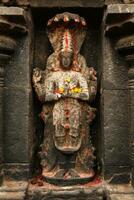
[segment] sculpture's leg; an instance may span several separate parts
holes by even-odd
[[[75,168],[76,163],[76,159],[77,153],[73,153],[75,154],[72,154],[68,156],[70,158],[68,159],[67,159],[69,163],[68,162],[69,167],[68,165],[69,171],[68,172],[71,178],[73,178],[80,177],[78,173]]]
[[[44,118],[45,123],[44,134],[44,140],[42,145],[41,146],[41,154],[40,152],[41,158],[41,163],[43,170],[43,174],[50,173],[54,174],[55,171],[58,167],[57,159],[58,155],[58,152],[56,148],[55,147],[53,140],[53,136],[54,128],[52,124],[53,124],[52,112],[53,106],[52,104],[45,104],[43,107],[42,114]]]
[[[94,160],[95,158],[93,154],[93,148],[91,144],[90,145],[90,140],[88,134],[89,134],[88,129],[89,131],[88,127],[87,129],[83,135],[82,141],[82,145],[81,148],[78,153],[76,159],[76,165],[75,167],[77,172],[78,170],[80,177],[94,177],[94,173],[93,166]]]
[[[66,159],[66,155],[59,151],[58,154],[58,164],[59,168],[56,173],[55,176],[57,178],[64,178],[65,175],[68,169],[67,170]]]
[[[75,168],[77,172],[79,172],[80,177],[94,177],[94,172],[93,167],[95,156],[93,154],[93,148],[91,143],[90,130],[88,119],[87,112],[88,105],[87,103],[83,103],[82,105],[81,103],[81,108],[83,112],[82,113],[81,122],[82,126],[81,128],[82,142],[81,147],[78,152],[76,159],[76,164]]]

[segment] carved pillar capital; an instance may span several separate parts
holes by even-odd
[[[4,78],[3,79],[4,71],[4,67],[7,62],[10,59],[14,52],[17,45],[17,39],[19,35],[19,37],[23,34],[27,32],[26,23],[26,17],[25,12],[22,8],[18,8],[12,7],[13,8],[4,7],[0,7],[0,69],[1,67],[0,74],[1,86],[3,85],[2,82]]]
[[[128,63],[129,64],[128,77],[129,78],[128,85],[130,89],[134,89],[134,35],[129,35],[131,36],[126,36],[118,40],[116,45],[116,49],[123,55],[125,59]]]
[[[106,17],[105,21],[106,21],[105,35],[112,38],[115,38],[116,42],[115,50],[116,49],[123,56],[128,63],[130,68],[128,72],[129,84],[130,87],[134,87],[133,67],[134,55],[134,20],[134,5],[125,4],[127,5],[119,4],[115,4],[111,5],[108,5],[106,14],[105,18]]]
[[[1,0],[0,2],[2,5],[9,6],[19,5],[24,6],[28,6],[29,4],[29,0]]]

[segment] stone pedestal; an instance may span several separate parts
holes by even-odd
[[[64,200],[68,200],[66,199],[73,200],[85,200],[83,199],[90,200],[103,200],[105,195],[104,192],[104,186],[102,183],[97,185],[97,186],[90,184],[78,186],[59,187],[57,186],[47,184],[49,183],[44,183],[44,186],[40,187],[36,185],[29,185],[27,197],[28,200],[38,200],[36,199],[43,200],[57,199]]]

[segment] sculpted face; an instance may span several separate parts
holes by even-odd
[[[68,52],[64,51],[66,52],[61,52],[60,54],[60,58],[61,66],[66,69],[70,68],[72,65],[74,56],[73,52]]]

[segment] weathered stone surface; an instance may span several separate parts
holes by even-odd
[[[3,131],[2,133],[3,129],[3,89],[4,88],[0,87],[0,181],[1,179],[1,169],[3,161]]]
[[[133,49],[134,49],[134,35],[128,35],[130,36],[126,36],[122,38],[117,41],[116,47],[120,52],[126,54],[124,55],[128,55],[131,54]]]
[[[132,167],[132,178],[131,182],[133,187],[134,187],[134,167]]]
[[[5,163],[22,163],[29,165],[31,154],[31,147],[32,149],[31,140],[32,142],[31,136],[32,130],[31,119],[32,121],[31,108],[32,104],[30,104],[32,98],[31,85],[31,71],[32,55],[32,51],[31,47],[32,43],[30,32],[32,28],[32,23],[29,29],[28,35],[23,36],[19,37],[16,34],[16,40],[18,41],[17,45],[16,50],[11,59],[9,64],[6,65],[5,76],[6,76],[5,81],[5,94],[4,98],[5,108],[5,128],[4,139],[5,143],[4,148],[4,158]],[[11,10],[6,7],[0,8],[3,11],[2,15],[11,15],[11,18],[15,16],[15,17],[24,22],[24,14],[24,9],[11,7]],[[16,165],[16,169],[14,169],[20,171],[20,178],[22,178],[23,170],[26,175],[25,169],[20,167],[19,170],[17,168],[17,164]],[[8,168],[6,168],[6,173],[11,174],[10,169],[8,173]],[[28,15],[26,20],[30,20],[30,16]],[[27,167],[26,171],[29,169]]]
[[[58,188],[60,187],[55,188],[55,186],[47,185],[46,189],[45,186],[40,187],[31,185],[30,184],[28,192],[27,197],[28,200],[52,200],[50,199],[59,200],[68,200],[66,199],[73,200],[103,200],[104,196],[104,190],[103,186],[93,187],[84,186],[72,187],[64,187]]]
[[[122,0],[124,3],[129,4],[129,3],[132,4],[134,3],[134,0]]]
[[[102,95],[104,107],[101,109],[105,109],[103,111],[103,117],[104,123],[101,125],[104,127],[104,131],[103,135],[104,139],[104,159],[105,165],[129,165],[129,136],[128,114],[128,91],[126,90],[104,90]]]
[[[15,7],[10,7],[0,6],[0,15],[3,16],[12,16],[10,17],[15,16],[20,17],[24,19],[26,15],[26,13],[24,9],[23,8]]]
[[[3,170],[2,166],[3,168],[2,162],[4,162],[4,148],[5,146],[3,145],[4,139],[4,118],[3,116],[5,112],[4,107],[4,95],[3,97],[4,91],[4,85],[5,65],[6,67],[9,60],[13,54],[14,50],[15,50],[17,45],[16,38],[13,38],[13,35],[16,34],[16,31],[20,33],[25,32],[25,18],[24,9],[14,8],[13,7],[10,9],[6,7],[0,7],[0,51],[0,64],[1,62],[0,71],[0,122],[1,120],[0,127],[0,165],[1,163],[0,176],[1,182],[2,184]],[[14,21],[13,18],[13,17],[17,15],[18,16],[18,20]],[[21,21],[21,22],[19,21],[20,19]],[[10,19],[9,17],[10,15]],[[22,25],[21,23],[22,21]]]
[[[109,200],[133,200],[134,198],[134,194],[112,194],[109,196]]]
[[[121,0],[105,0],[105,4],[107,5],[112,4],[116,4],[121,3]]]
[[[5,77],[5,83],[6,87],[13,87],[15,86],[26,89],[30,89],[31,85],[30,81],[31,81],[30,73],[31,68],[30,70],[29,64],[31,67],[31,58],[30,54],[29,49],[30,42],[28,38],[24,38],[18,41],[18,43],[17,48],[18,46],[17,52],[16,50],[8,66],[7,68],[6,66]],[[31,53],[32,55],[32,52]]]
[[[126,14],[132,13],[133,15],[134,10],[134,6],[132,5],[126,4],[128,5],[118,4],[110,4],[109,6],[108,4],[107,11],[107,15],[114,14],[120,15],[118,14],[123,13],[128,13]],[[108,21],[108,18],[107,19]]]
[[[110,193],[108,194],[134,194],[134,190],[132,186],[129,184],[115,184],[117,185],[113,184],[107,184],[106,182],[105,186],[105,190],[108,192]]]
[[[104,4],[104,0],[89,0],[91,1],[83,0],[60,0],[54,1],[56,0],[51,0],[51,2],[47,0],[31,0],[30,3],[31,6],[38,7],[102,7]]]
[[[106,184],[105,187],[107,195],[107,199],[110,200],[133,200],[134,198],[134,190],[130,184],[126,185],[128,184],[118,185]]]
[[[2,185],[3,181],[3,174],[4,176],[3,169],[3,164],[0,164],[0,187]]]
[[[116,38],[123,35],[128,35],[133,33],[134,31],[134,19],[133,15],[134,11],[134,7],[133,4],[112,4],[108,5],[105,18],[106,25],[105,34],[113,38],[113,37],[117,37]]]
[[[24,200],[25,198],[25,194],[27,189],[28,183],[24,181],[13,181],[5,180],[3,185],[4,186],[0,187],[0,200]]]
[[[134,190],[130,184],[118,185],[106,184],[105,187],[107,195],[107,199],[110,200],[133,200],[134,196]]]
[[[29,104],[31,92],[29,89],[24,89],[19,86],[18,87],[8,87],[5,91],[5,117],[4,117],[6,124],[5,123],[4,143],[4,156],[5,162],[9,163],[11,162],[15,163],[20,162],[20,163],[25,162],[29,162],[29,137],[31,128],[30,125],[30,120],[29,116],[30,110],[30,106]]]
[[[104,179],[110,184],[126,184],[130,182],[131,175],[130,168],[129,166],[119,166],[105,165],[104,168]]]
[[[107,195],[107,199],[110,200],[133,200],[134,198],[134,191],[133,187],[129,184],[118,185],[106,184],[105,187],[106,187]]]
[[[5,164],[4,167],[4,176],[7,180],[10,179],[18,181],[26,180],[30,178],[30,165],[27,163],[7,163],[9,164]]]
[[[130,141],[131,155],[131,161],[133,168],[134,166],[134,105],[130,105],[131,112],[130,115],[131,119],[130,124]],[[133,92],[134,94],[134,91]]]
[[[103,72],[102,87],[105,89],[123,89],[127,88],[128,81],[128,77],[127,76],[128,70],[125,64],[124,60],[125,59],[118,55],[118,54],[115,50],[115,41],[113,40],[108,39],[110,38],[105,38],[103,42],[103,59],[104,57],[103,64]]]

